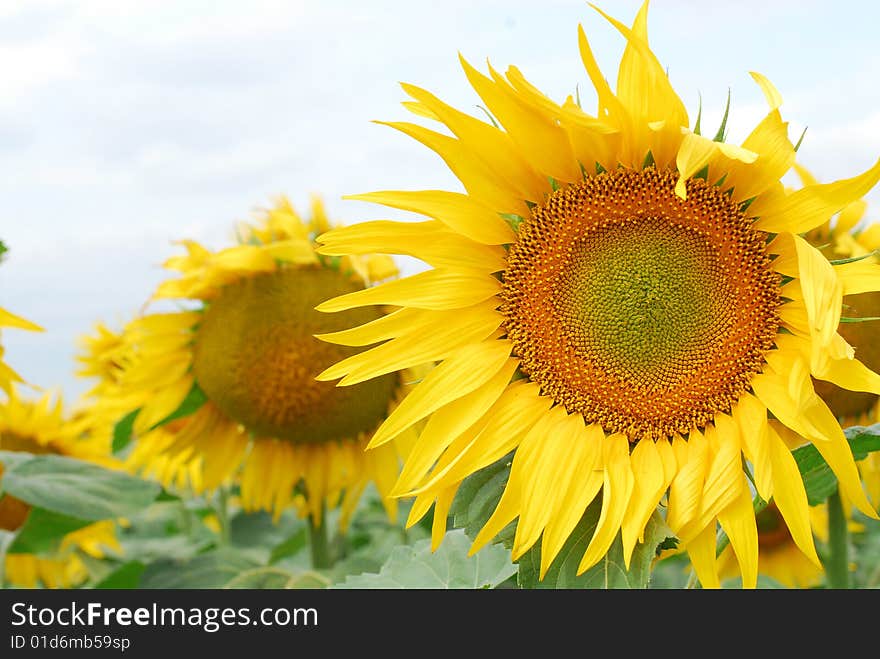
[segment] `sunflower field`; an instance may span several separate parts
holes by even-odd
[[[313,193],[305,204],[279,191],[244,220],[213,218],[225,242],[212,242],[199,224],[178,223],[163,239],[161,267],[129,302],[77,329],[64,370],[79,383],[79,395],[66,396],[14,349],[21,337],[54,351],[53,322],[75,303],[62,271],[54,274],[59,303],[49,289],[25,309],[0,288],[0,478],[0,583],[5,590],[250,589],[878,589],[880,576],[880,206],[870,198],[880,178],[879,152],[867,167],[835,167],[806,157],[811,131],[792,130],[773,76],[746,70],[761,102],[740,109],[729,92],[715,122],[695,89],[681,89],[649,32],[648,1],[580,6],[583,22],[560,36],[582,74],[562,97],[542,90],[541,75],[457,55],[468,102],[446,102],[444,89],[401,82],[406,118],[377,121],[391,153],[417,169],[425,152],[440,159],[444,174],[411,190],[366,161],[339,175],[344,195]],[[0,221],[0,277],[19,254],[9,216]],[[416,39],[396,71],[363,68],[380,83],[420,68]],[[656,1],[650,16],[681,11],[679,6]],[[832,133],[821,136],[830,150],[849,148]],[[538,39],[517,43],[522,53],[546,47]],[[116,276],[108,267],[99,280],[110,288]],[[785,107],[805,121],[794,97]],[[731,139],[734,116],[743,136]],[[612,36],[622,51],[605,52]],[[436,79],[426,58],[424,78]]]

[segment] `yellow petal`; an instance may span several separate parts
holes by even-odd
[[[763,92],[771,110],[775,110],[780,107],[783,101],[781,95],[776,88],[770,81],[770,80],[760,73],[752,71],[750,74],[755,81],[757,82]]]
[[[395,488],[395,494],[405,493],[415,488],[443,452],[452,442],[480,419],[492,405],[496,403],[509,383],[519,361],[510,358],[500,370],[476,390],[455,400],[434,412],[428,420],[419,437],[418,441],[406,461]]]
[[[637,444],[631,455],[631,461],[634,478],[634,487],[630,504],[622,521],[621,532],[625,565],[629,570],[631,555],[637,541],[643,537],[645,525],[656,508],[669,483],[666,476],[660,450],[655,442],[650,440],[643,440]],[[668,445],[664,440],[658,440],[662,443]]]
[[[765,209],[753,225],[756,229],[776,233],[780,232],[803,233],[820,225],[849,204],[865,196],[880,178],[880,159],[874,166],[862,174],[851,178],[829,183],[805,187],[783,198]]]
[[[473,391],[487,382],[508,363],[511,347],[508,341],[487,341],[482,343],[465,346],[428,373],[422,381],[411,390],[400,404],[391,413],[377,430],[368,447],[372,448],[390,440],[407,428],[447,404]]]
[[[509,184],[497,173],[477,158],[472,150],[459,140],[424,128],[414,124],[403,122],[376,122],[394,128],[412,137],[437,153],[461,182],[469,194],[482,204],[486,205],[500,213],[512,213],[527,217],[530,211],[519,191]]]
[[[429,317],[436,321],[446,321],[445,324],[437,324],[433,330],[428,326],[412,327],[409,334],[393,339],[383,344],[347,358],[329,367],[315,378],[321,381],[334,380],[341,377],[340,386],[356,384],[380,375],[443,359],[462,346],[479,342],[490,337],[498,328],[500,320],[494,310],[484,308],[482,313],[459,313],[457,317],[451,318],[449,312],[440,312]]]
[[[489,245],[499,245],[513,242],[514,235],[508,223],[489,207],[464,194],[453,192],[434,190],[422,191],[383,191],[345,196],[344,199],[348,199],[376,203],[403,210],[418,213],[442,222],[451,229],[477,242]]]
[[[604,476],[601,459],[605,436],[600,426],[595,424],[585,427],[582,421],[570,418],[565,423],[570,431],[576,432],[575,441],[571,446],[571,452],[568,458],[577,476],[569,480],[568,485],[563,494],[557,500],[557,505],[548,521],[542,538],[540,576],[541,580],[584,514],[585,511],[595,498],[603,484]]]
[[[767,445],[774,475],[774,501],[782,516],[796,545],[817,566],[821,565],[816,552],[809,517],[809,504],[803,481],[796,462],[790,451],[773,428],[768,426]]]
[[[537,541],[558,505],[560,497],[564,494],[574,474],[573,464],[567,457],[577,436],[565,422],[567,416],[562,406],[556,406],[541,417],[525,437],[515,453],[512,468],[522,472],[522,503],[512,550],[512,559],[516,560]],[[578,422],[583,424],[582,416]]]
[[[834,266],[835,273],[842,284],[844,296],[880,290],[880,264],[872,259],[864,259]]]
[[[33,331],[44,331],[43,328],[35,324],[0,307],[0,327],[9,327]]]
[[[625,436],[620,433],[607,437],[603,448],[604,474],[602,507],[596,530],[578,567],[577,573],[581,574],[594,565],[606,554],[619,530],[632,493],[634,481],[629,454],[629,442]]]
[[[473,153],[473,157],[483,161],[486,167],[497,173],[511,188],[516,189],[521,198],[536,201],[542,199],[548,185],[535,170],[531,161],[523,156],[523,152],[517,147],[511,134],[503,132],[494,126],[464,113],[446,104],[429,92],[416,86],[403,83],[402,87],[405,92],[431,110],[469,149]]]
[[[721,587],[718,575],[716,559],[716,533],[714,524],[706,527],[687,544],[685,548],[701,584],[704,589],[717,589]]]
[[[686,441],[677,436],[673,441],[672,447],[676,454],[679,469],[670,486],[667,520],[667,524],[676,533],[696,516],[700,509],[703,487],[708,461],[708,446],[702,434],[694,428]]]
[[[461,64],[470,83],[522,152],[529,154],[529,159],[540,172],[557,180],[570,183],[581,180],[582,176],[574,157],[565,131],[553,120],[523,103],[513,88],[490,67],[492,79],[480,73],[460,56]],[[540,198],[531,200],[539,203],[544,201]]]
[[[500,290],[500,282],[484,272],[468,270],[443,270],[437,269],[427,271],[333,298],[318,305],[316,309],[323,312],[335,312],[363,306],[374,305],[408,306],[418,308],[439,310],[460,308],[481,302],[497,294]]]
[[[752,501],[744,474],[741,474],[742,484],[739,496],[728,506],[721,511],[718,516],[719,523],[727,535],[740,567],[743,587],[749,589],[753,589],[757,586],[758,566],[758,538],[756,520]]]

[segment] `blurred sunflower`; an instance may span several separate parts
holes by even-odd
[[[14,382],[23,383],[22,378],[10,367],[3,361],[4,353],[4,348],[0,342],[0,387],[8,396],[12,396],[12,387]],[[9,312],[0,307],[0,330],[5,327],[15,328],[33,331],[44,331],[41,327]],[[4,243],[0,240],[0,262],[8,250]]]
[[[107,454],[100,439],[83,437],[78,427],[65,419],[61,398],[54,399],[48,392],[36,401],[23,400],[12,386],[8,401],[0,402],[0,450],[25,452],[39,455],[54,454],[85,460],[108,466],[118,466]],[[103,558],[109,552],[121,552],[121,547],[116,539],[114,522],[108,520],[90,524],[66,535],[55,555],[47,556],[19,553],[7,553],[5,561],[5,580],[16,587],[33,588],[41,586],[48,588],[68,588],[80,584],[88,575],[86,568],[79,556],[79,551],[95,558]],[[26,521],[30,508],[28,504],[10,495],[0,495],[0,529],[15,531]]]
[[[423,273],[329,300],[317,308],[329,314],[381,303],[401,307],[380,325],[366,324],[332,339],[348,346],[383,343],[330,367],[318,379],[362,382],[404,362],[440,361],[378,428],[369,447],[379,447],[421,420],[427,420],[395,486],[394,495],[416,497],[408,523],[413,523],[434,506],[435,546],[442,537],[447,513],[461,480],[515,449],[510,475],[499,504],[471,547],[475,552],[518,517],[512,555],[516,560],[540,539],[542,577],[590,503],[602,493],[599,523],[579,564],[580,573],[598,562],[620,532],[627,564],[652,512],[665,500],[666,521],[688,553],[704,587],[717,587],[716,524],[728,534],[746,586],[757,584],[758,531],[743,456],[751,463],[759,496],[774,500],[796,544],[817,564],[804,486],[791,453],[768,420],[771,415],[815,444],[855,506],[874,517],[840,424],[813,388],[811,376],[854,390],[880,393],[880,377],[854,358],[852,349],[838,333],[843,294],[880,289],[880,269],[857,271],[832,264],[800,236],[866,193],[880,178],[880,163],[856,177],[787,194],[779,180],[794,164],[795,150],[779,110],[781,95],[763,75],[752,74],[769,102],[769,112],[739,147],[723,142],[724,125],[714,140],[700,134],[699,120],[690,130],[687,112],[647,42],[647,2],[630,28],[600,11],[627,40],[614,93],[600,71],[582,27],[578,33],[582,59],[599,98],[597,115],[589,115],[571,96],[560,105],[541,93],[514,67],[485,75],[462,59],[465,74],[492,116],[491,124],[462,113],[421,88],[404,83],[410,111],[436,121],[452,135],[402,121],[388,124],[438,152],[467,191],[379,191],[350,197],[419,213],[433,219],[422,222],[365,222],[319,236],[320,254],[342,256],[372,252],[411,255],[433,267]]]
[[[344,528],[366,484],[374,482],[392,519],[396,516],[397,502],[388,496],[400,468],[398,451],[405,451],[406,437],[382,451],[365,453],[364,446],[415,375],[405,369],[388,368],[379,378],[345,390],[313,378],[327,366],[356,352],[353,348],[332,346],[313,337],[319,334],[334,334],[351,324],[370,323],[381,328],[386,314],[378,307],[362,307],[343,320],[317,312],[313,307],[326,298],[366,289],[373,283],[398,275],[393,260],[387,256],[332,258],[319,256],[314,249],[313,236],[330,228],[322,204],[315,198],[310,222],[302,220],[283,197],[274,207],[262,213],[257,224],[241,223],[237,246],[214,252],[192,241],[184,241],[188,255],[169,259],[164,265],[183,274],[160,285],[153,297],[190,302],[187,309],[143,315],[129,323],[122,333],[121,372],[114,375],[116,393],[109,396],[128,400],[128,410],[139,410],[132,424],[137,442],[128,464],[174,479],[196,462],[199,476],[189,484],[197,491],[212,490],[233,479],[240,484],[240,502],[246,511],[269,510],[277,516],[290,504],[320,526],[324,507],[341,507],[340,525]]]

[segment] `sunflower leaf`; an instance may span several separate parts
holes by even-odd
[[[837,478],[813,444],[809,444],[795,449],[792,453],[802,476],[810,505],[816,505],[823,502],[837,487]],[[855,426],[845,429],[844,433],[849,443],[856,461],[863,459],[871,452],[880,450],[880,424],[875,424],[871,426]]]
[[[0,463],[5,467],[0,481],[3,491],[33,506],[79,519],[93,521],[130,516],[138,512],[155,500],[161,489],[159,485],[85,461],[57,455],[35,455],[19,452],[0,451]]]
[[[145,564],[139,561],[130,561],[120,565],[92,587],[96,589],[134,589],[139,587],[141,577],[146,567]]]
[[[597,526],[601,510],[601,498],[597,498],[587,509],[547,572],[543,580],[539,580],[541,559],[540,542],[536,544],[519,559],[518,584],[523,588],[552,589],[644,589],[648,587],[653,563],[659,550],[668,545],[667,541],[675,536],[655,510],[644,531],[644,542],[637,544],[633,552],[628,570],[625,565],[622,541],[619,533],[606,555],[595,565],[580,575],[577,574],[578,567]]]
[[[467,536],[474,539],[491,516],[500,500],[509,476],[512,455],[507,455],[494,463],[470,475],[462,482],[450,508],[454,528],[463,528]],[[512,522],[496,536],[495,541],[504,544],[509,550],[512,546],[515,528],[515,524]]]
[[[41,555],[50,554],[58,550],[63,539],[67,534],[87,526],[89,521],[57,513],[38,507],[32,507],[24,523],[18,530],[15,538],[6,551],[10,554],[28,554]]]
[[[349,575],[343,582],[330,587],[336,589],[484,589],[497,587],[516,573],[516,566],[510,562],[509,551],[497,545],[488,545],[472,556],[467,556],[472,542],[461,528],[446,533],[440,546],[435,553],[431,551],[431,541],[426,539],[412,545],[395,547],[378,574]]]
[[[330,581],[320,573],[310,570],[295,573],[276,567],[260,567],[245,571],[233,578],[222,587],[226,589],[291,589],[326,588]]]
[[[139,587],[143,589],[194,588],[222,588],[245,572],[259,567],[259,563],[252,558],[232,548],[220,548],[197,555],[187,560],[176,560],[160,559],[148,565],[144,571]]]

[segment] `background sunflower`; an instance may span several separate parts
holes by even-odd
[[[357,351],[316,340],[316,333],[332,337],[348,323],[331,321],[313,309],[319,302],[341,291],[367,290],[372,283],[394,277],[397,271],[390,257],[327,258],[314,253],[313,235],[330,228],[321,203],[315,198],[309,221],[303,221],[284,197],[252,223],[242,223],[237,230],[238,245],[214,252],[192,241],[184,241],[186,256],[170,258],[165,266],[182,274],[161,284],[154,297],[180,301],[177,311],[147,313],[132,320],[119,335],[99,335],[90,344],[101,354],[111,356],[111,382],[100,396],[117,421],[128,413],[136,440],[127,464],[145,473],[158,474],[165,482],[186,480],[193,492],[210,492],[223,485],[239,485],[241,506],[247,511],[268,510],[278,519],[285,507],[294,506],[321,528],[325,507],[341,507],[340,526],[344,530],[364,488],[374,482],[392,519],[396,514],[396,502],[387,496],[399,470],[398,452],[406,447],[406,438],[380,452],[365,453],[363,449],[374,429],[418,375],[389,367],[380,379],[346,390],[315,381],[314,376],[334,361]],[[381,327],[387,320],[378,306],[358,313],[356,319]],[[93,354],[84,373],[104,373],[105,357]]]

